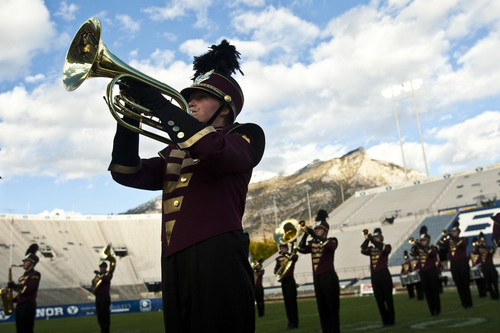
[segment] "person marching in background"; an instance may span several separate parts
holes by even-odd
[[[481,258],[482,266],[482,271],[484,276],[486,287],[489,293],[492,300],[499,300],[498,277],[498,273],[496,268],[493,262],[493,256],[496,250],[495,247],[487,245],[487,241],[485,236],[481,231],[479,238],[477,249],[476,249]]]
[[[37,302],[36,304],[37,295],[41,278],[41,274],[35,270],[35,266],[39,261],[39,257],[35,254],[38,250],[38,244],[32,244],[27,250],[23,259],[23,264],[24,274],[19,279],[17,284],[12,281],[8,283],[8,288],[10,288],[18,293],[14,300],[16,304],[15,310],[16,330],[19,333],[30,333],[34,331],[34,326],[36,314]]]
[[[263,276],[265,272],[262,265],[263,261],[262,259],[259,259],[257,263],[253,268],[254,281],[255,285],[255,299],[257,308],[257,312],[259,317],[263,317],[265,313],[264,295],[263,282]]]
[[[287,330],[296,329],[298,328],[298,317],[297,294],[297,286],[294,277],[294,271],[295,265],[298,259],[298,255],[289,253],[288,244],[279,244],[279,255],[276,259],[276,264],[274,270],[274,274],[276,274],[282,265],[287,259],[291,260],[291,266],[281,279],[282,294],[283,294],[285,308],[288,321]]]
[[[298,252],[305,254],[311,253],[313,272],[313,277],[314,287],[321,325],[323,333],[340,332],[340,320],[339,316],[340,304],[340,288],[338,276],[334,268],[334,261],[335,251],[338,246],[338,242],[335,237],[327,238],[329,229],[329,225],[326,220],[329,216],[325,210],[321,209],[317,212],[316,221],[316,225],[313,229],[306,227],[305,232],[298,246]],[[307,241],[307,236],[311,236],[313,240]]]
[[[95,302],[97,318],[99,325],[101,329],[101,333],[108,333],[110,330],[110,304],[111,306],[110,290],[111,282],[116,265],[116,260],[110,260],[110,268],[108,272],[107,268],[108,266],[106,262],[101,262],[99,266],[99,270],[94,271],[95,276],[92,282],[92,289],[95,296]]]
[[[114,180],[123,185],[146,190],[162,190],[162,276],[164,325],[167,332],[255,332],[255,304],[253,271],[249,262],[249,235],[243,232],[242,221],[249,184],[254,167],[258,165],[263,155],[265,144],[264,132],[259,125],[234,123],[244,104],[243,90],[230,74],[241,72],[239,65],[240,53],[225,39],[218,45],[212,45],[207,53],[195,58],[193,64],[195,72],[192,85],[179,92],[188,104],[191,115],[170,102],[154,87],[130,79],[120,87],[122,93],[149,110],[160,119],[162,127],[173,142],[155,157],[147,159],[138,157],[139,135],[118,124],[113,145],[112,159],[109,169]],[[138,121],[124,118],[126,122],[138,125]]]
[[[413,249],[410,253],[411,258],[410,263],[411,267],[411,271],[420,275],[421,264],[420,259],[418,256],[418,251],[413,251]],[[421,280],[420,278],[419,281],[414,284],[416,292],[417,298],[417,300],[421,300],[425,299]]]
[[[470,290],[470,271],[469,260],[467,254],[467,248],[468,242],[467,238],[459,236],[461,231],[459,227],[459,222],[454,220],[452,227],[451,232],[447,233],[440,238],[439,245],[445,249],[448,249],[448,256],[450,260],[450,270],[459,295],[462,307],[465,309],[472,307],[472,298]]]
[[[441,307],[439,289],[439,285],[440,283],[438,270],[436,266],[436,262],[438,254],[438,249],[435,245],[430,245],[431,236],[427,234],[427,226],[422,226],[419,231],[420,235],[420,240],[415,241],[414,245],[412,248],[411,252],[416,254],[419,258],[421,266],[419,271],[420,273],[424,294],[426,299],[431,316],[439,316],[441,312]]]
[[[491,239],[494,245],[498,248],[500,245],[500,212],[490,217],[493,221],[493,227]]]
[[[415,285],[409,281],[409,275],[412,271],[411,266],[411,264],[407,250],[404,250],[404,262],[401,266],[400,277],[401,275],[402,284],[407,290],[409,298],[411,299],[415,298]]]
[[[371,280],[373,291],[382,320],[384,327],[394,326],[395,322],[395,316],[393,298],[392,294],[393,288],[392,278],[388,268],[388,257],[392,248],[390,244],[385,244],[381,229],[376,227],[373,234],[367,233],[364,241],[361,246],[361,253],[370,257],[370,262]]]
[[[475,236],[472,240],[472,250],[469,254],[470,263],[471,269],[471,280],[475,281],[478,291],[478,297],[482,298],[487,296],[487,289],[483,271],[482,270],[482,261],[481,256],[478,251],[479,244],[478,240]],[[479,273],[480,272],[482,276],[476,276],[473,272]]]

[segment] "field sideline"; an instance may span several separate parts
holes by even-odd
[[[396,314],[396,326],[389,328],[382,328],[379,314],[374,300],[372,296],[341,298],[341,306],[340,315],[342,332],[359,332],[376,330],[376,332],[451,332],[455,333],[488,332],[500,332],[500,301],[493,301],[489,298],[478,298],[476,289],[472,288],[474,307],[466,310],[460,308],[458,296],[455,289],[450,288],[441,295],[442,314],[438,317],[429,317],[426,301],[410,300],[405,292],[394,295]],[[147,313],[117,314],[111,316],[111,332],[120,333],[158,333],[163,332],[163,325],[161,312]],[[42,321],[38,320],[35,324],[35,333],[99,333],[99,328],[95,317],[81,317],[70,319],[57,319]],[[268,302],[265,306],[265,317],[256,318],[256,333],[284,332],[287,325],[283,302]],[[306,332],[317,333],[321,332],[315,299],[299,300],[299,329],[292,332]],[[0,324],[0,332],[5,333],[15,333],[15,324]]]

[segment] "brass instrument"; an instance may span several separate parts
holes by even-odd
[[[152,117],[156,117],[153,112],[120,94],[113,97],[113,87],[128,77],[154,87],[177,102],[181,108],[189,114],[191,114],[187,103],[182,95],[177,91],[169,86],[150,77],[133,68],[111,53],[101,39],[101,24],[98,18],[92,17],[82,24],[75,36],[68,50],[63,69],[63,83],[66,90],[72,91],[78,88],[87,78],[96,77],[102,77],[113,78],[107,87],[105,100],[112,115],[119,124],[130,130],[167,144],[174,144],[170,139],[143,129],[143,124],[163,132],[162,123]],[[122,119],[119,114],[138,120],[139,124],[137,127],[129,124]],[[127,105],[131,105],[130,109]]]
[[[445,229],[442,230],[442,235],[444,236],[448,235],[448,231]]]
[[[115,269],[116,265],[116,257],[112,249],[112,244],[108,243],[100,252],[98,260],[98,265],[105,261],[110,261],[110,267],[108,271],[104,274],[97,274],[92,281],[91,288],[92,292],[95,294],[102,282],[102,277],[105,275],[112,275]]]
[[[419,244],[420,242],[420,240],[415,240],[414,237],[410,237],[408,241],[410,244]]]
[[[4,289],[0,289],[0,296],[2,300],[3,307],[5,316],[6,315],[11,315],[14,309],[13,302],[13,292],[12,288],[7,287],[7,290]],[[22,267],[22,265],[10,265],[8,271],[8,283],[13,282],[12,273],[12,267]]]
[[[302,230],[307,227],[305,227],[305,223],[301,224],[295,219],[289,219],[282,222],[275,230],[274,235],[274,240],[279,245],[291,243],[291,250],[289,254],[285,254],[285,258],[282,262],[279,268],[275,274],[280,283],[286,275],[290,269],[293,263],[292,258],[296,253],[298,249],[295,245],[296,239],[302,234]]]
[[[362,234],[363,234],[365,238],[369,238],[371,235],[368,229],[364,229],[362,232]]]

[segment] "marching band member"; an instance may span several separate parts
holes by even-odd
[[[16,325],[16,331],[20,333],[28,333],[33,332],[37,305],[36,300],[40,282],[41,274],[34,269],[40,258],[35,254],[38,250],[38,244],[32,244],[26,252],[23,261],[24,274],[20,277],[17,284],[13,282],[8,282],[8,288],[11,288],[18,293],[14,300],[16,303],[15,313]]]
[[[495,246],[498,247],[500,246],[500,212],[492,216],[491,217],[491,218],[493,221],[492,241]]]
[[[420,273],[421,265],[420,259],[418,256],[418,251],[413,251],[413,249],[410,253],[411,258],[410,263],[411,267],[411,271],[414,272],[418,273],[420,277]],[[421,279],[420,281],[420,278],[418,282],[414,284],[417,296],[417,300],[423,300],[424,298],[424,294]]]
[[[259,259],[256,265],[254,266],[253,271],[255,287],[255,297],[257,308],[258,316],[263,318],[265,312],[264,301],[263,277],[265,271],[262,265],[263,259]]]
[[[387,266],[388,258],[392,248],[390,244],[385,244],[381,229],[376,227],[373,234],[367,234],[365,241],[361,244],[361,253],[370,257],[370,261],[371,281],[374,294],[384,327],[394,326],[395,322],[395,317],[393,299],[392,295],[393,287],[392,278]]]
[[[495,300],[499,300],[498,279],[498,273],[496,268],[493,262],[493,256],[496,250],[493,246],[488,246],[487,243],[486,238],[482,232],[481,232],[479,236],[479,244],[477,247],[477,252],[480,255],[482,263],[482,269],[487,289],[490,294],[491,299]]]
[[[297,287],[296,282],[294,278],[294,268],[296,263],[298,259],[298,255],[289,253],[288,244],[280,244],[279,247],[280,251],[279,252],[280,255],[276,258],[276,264],[274,270],[275,275],[282,265],[285,260],[290,259],[292,263],[290,268],[282,278],[281,281],[282,292],[284,300],[284,303],[288,321],[287,329],[298,329],[298,317],[297,294]]]
[[[404,252],[404,263],[402,264],[400,273],[401,277],[406,277],[405,283],[401,283],[406,287],[408,294],[409,298],[411,299],[415,298],[415,288],[414,284],[410,283],[409,284],[408,277],[411,272],[412,272],[410,259],[409,258],[408,252],[406,249]]]
[[[438,255],[438,249],[435,245],[430,245],[431,236],[427,234],[427,226],[422,226],[419,231],[420,235],[420,240],[415,242],[411,252],[415,253],[419,258],[421,266],[420,269],[420,273],[423,289],[431,316],[436,316],[440,315],[441,311],[439,288],[440,281],[439,280],[438,270],[435,263]]]
[[[101,329],[101,333],[108,333],[110,330],[110,304],[111,306],[110,289],[111,281],[115,267],[115,262],[111,262],[111,266],[109,272],[107,269],[107,263],[103,261],[99,266],[99,271],[94,271],[95,275],[92,284],[96,286],[93,291],[95,295],[95,302],[97,318],[99,325]]]
[[[481,256],[478,252],[479,242],[475,236],[472,241],[472,250],[469,254],[469,256],[471,267],[471,272],[474,270],[482,270],[482,263]],[[476,284],[478,292],[480,298],[487,296],[487,291],[485,279],[483,272],[483,277],[475,277],[473,280]]]
[[[138,135],[119,125],[115,136],[110,170],[115,181],[126,186],[149,190],[162,190],[162,264],[163,310],[165,330],[169,332],[220,332],[224,331],[243,332],[255,332],[254,284],[252,269],[248,260],[249,236],[243,232],[242,221],[248,187],[253,169],[260,161],[264,152],[265,138],[262,129],[256,124],[234,124],[237,115],[241,112],[244,99],[242,89],[230,75],[239,70],[239,54],[225,39],[219,45],[213,45],[207,53],[195,59],[193,68],[195,72],[193,85],[180,91],[190,106],[191,115],[167,101],[157,89],[131,80],[127,86],[122,87],[122,92],[153,112],[160,118],[163,127],[175,145],[170,145],[159,153],[159,157],[140,159],[138,152]]]
[[[334,259],[335,251],[339,245],[336,237],[326,238],[329,230],[329,224],[325,221],[328,216],[326,210],[320,209],[317,214],[316,219],[316,226],[312,229],[307,227],[298,247],[299,252],[305,254],[311,253],[315,294],[323,333],[340,332],[340,321],[339,317],[340,303],[340,288],[338,276],[334,268]],[[307,242],[307,236],[311,236],[313,239]]]
[[[450,261],[450,270],[460,298],[461,304],[464,309],[472,307],[472,299],[470,289],[470,269],[468,257],[466,252],[468,243],[467,237],[460,237],[459,221],[454,221],[451,232],[442,236],[439,242],[440,246],[448,250],[448,254]]]

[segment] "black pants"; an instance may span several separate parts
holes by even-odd
[[[414,284],[417,296],[417,300],[423,300],[424,298],[424,294],[422,284],[422,282],[418,282]]]
[[[467,308],[472,307],[472,299],[470,289],[470,268],[467,257],[466,259],[457,260],[451,261],[450,268],[451,273],[458,292],[462,307]]]
[[[111,302],[109,293],[100,294],[96,295],[96,303],[95,301],[96,307],[97,319],[101,329],[101,333],[108,333],[110,330],[110,306]]]
[[[297,286],[294,277],[289,277],[282,280],[281,284],[285,307],[286,312],[288,321],[288,327],[292,328],[293,327],[298,327],[298,318],[297,295]]]
[[[485,278],[479,278],[473,280],[477,286],[478,292],[479,297],[486,297],[487,295],[487,289],[486,282]]]
[[[495,266],[490,264],[491,265],[485,265],[482,267],[485,280],[486,287],[487,289],[490,294],[491,299],[496,300],[500,299],[499,298],[498,279],[498,273]]]
[[[432,268],[424,271],[420,271],[423,292],[427,301],[428,307],[431,314],[433,316],[439,315],[441,311],[439,288],[440,282],[438,273],[436,268]]]
[[[163,311],[165,331],[169,333],[186,332],[255,332],[254,280],[253,273],[248,260],[249,237],[241,231],[233,231],[216,236],[192,246],[166,258],[162,257],[163,303]]]
[[[392,292],[393,288],[392,279],[389,271],[387,268],[378,272],[372,272],[371,277],[371,281],[374,294],[381,317],[384,325],[393,325],[395,321],[395,317],[393,299]]]
[[[264,316],[265,312],[264,295],[264,290],[262,285],[256,285],[255,288],[255,299],[257,307],[257,312],[259,317],[260,317]]]
[[[408,294],[409,298],[411,299],[415,298],[415,287],[414,289],[415,285],[413,284],[407,284],[406,287]]]
[[[35,300],[29,301],[17,306],[15,310],[16,328],[17,333],[32,333],[34,330],[34,324],[36,313],[36,309],[37,305]]]
[[[314,286],[317,304],[323,333],[329,333],[333,332],[336,333],[340,332],[340,320],[339,318],[340,302],[339,298],[340,294],[339,280],[335,270],[331,270],[320,275],[314,275]]]

